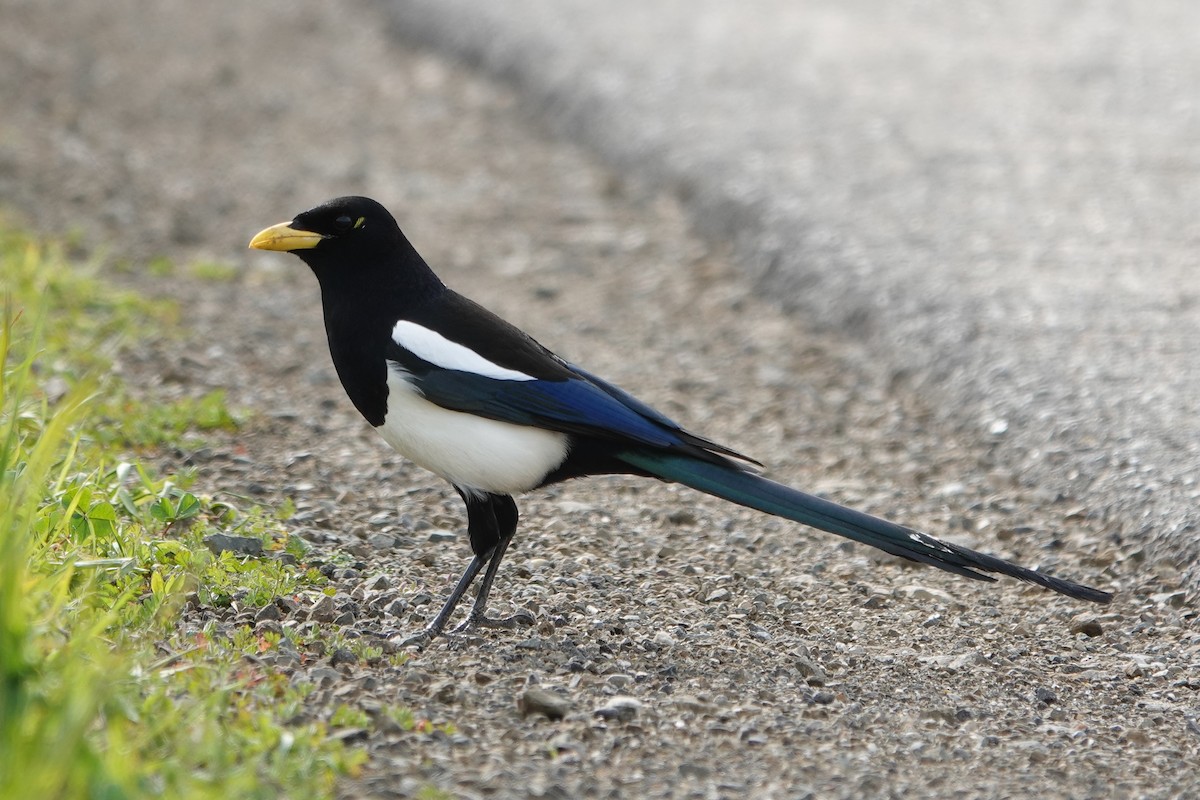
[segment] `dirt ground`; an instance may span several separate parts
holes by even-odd
[[[1031,486],[996,456],[997,439],[938,430],[926,408],[883,363],[752,296],[719,245],[694,238],[676,204],[608,171],[585,152],[540,130],[512,92],[430,54],[392,45],[378,9],[369,4],[0,1],[0,204],[9,215],[46,232],[78,231],[116,262],[164,255],[181,264],[217,261],[238,267],[232,279],[114,273],[114,278],[177,297],[186,314],[187,339],[140,342],[121,367],[127,378],[162,397],[224,388],[250,418],[242,432],[166,456],[162,467],[198,466],[202,491],[264,503],[296,502],[294,524],[340,587],[332,610],[304,597],[281,625],[325,624],[383,644],[420,628],[469,558],[460,502],[446,484],[392,455],[346,401],[326,354],[315,281],[297,259],[244,249],[254,232],[336,194],[368,194],[385,203],[445,281],[523,327],[556,351],[619,383],[696,430],[760,458],[771,476],[951,539],[1119,592],[1112,607],[1094,608],[1007,580],[990,586],[923,569],[674,487],[629,479],[590,480],[535,493],[520,501],[523,522],[494,594],[495,611],[530,610],[535,627],[434,645],[399,667],[279,654],[278,669],[316,685],[310,712],[321,716],[338,704],[411,706],[419,716],[455,724],[455,733],[363,733],[372,759],[362,776],[339,787],[345,797],[409,797],[430,783],[457,797],[1183,797],[1200,795],[1200,636],[1196,612],[1170,564],[1147,563],[1136,541],[1118,541],[1071,499]],[[517,701],[535,685],[569,704],[561,722],[519,713]],[[234,609],[223,624],[254,623],[258,609]]]

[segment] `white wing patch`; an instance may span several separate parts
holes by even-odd
[[[498,380],[527,381],[535,378],[524,373],[497,365],[469,348],[446,338],[438,333],[408,320],[400,320],[394,325],[392,337],[396,344],[406,349],[425,361],[445,369],[466,372]]]

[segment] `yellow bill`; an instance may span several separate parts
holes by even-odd
[[[324,238],[321,234],[292,228],[290,222],[283,222],[265,229],[256,234],[249,243],[249,247],[253,249],[280,251],[290,251],[315,248]]]

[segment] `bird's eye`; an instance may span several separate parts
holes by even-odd
[[[340,231],[346,231],[352,228],[353,220],[348,216],[344,215],[339,217],[335,220],[335,226]]]

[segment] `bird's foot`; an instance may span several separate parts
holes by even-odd
[[[419,650],[422,650],[431,643],[434,638],[438,636],[442,631],[427,627],[405,638],[398,643],[400,648],[415,647]]]
[[[535,621],[533,616],[527,612],[521,611],[510,616],[502,618],[493,618],[472,612],[463,622],[451,631],[456,634],[468,633],[478,628],[514,629],[519,626],[524,627],[532,626]]]
[[[457,639],[461,637],[465,640],[471,638],[470,634],[476,633],[480,629],[490,628],[497,629],[512,629],[532,626],[535,622],[534,616],[527,612],[521,611],[510,616],[502,618],[493,618],[480,614],[471,613],[463,622],[448,632],[443,632],[441,628],[431,625],[399,641],[398,646],[402,648],[413,647],[422,650],[438,637]]]

